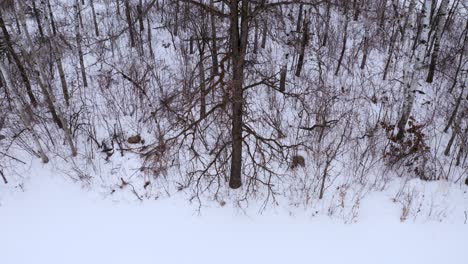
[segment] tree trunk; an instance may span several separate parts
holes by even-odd
[[[20,92],[17,91],[13,85],[10,78],[9,72],[7,71],[2,58],[0,58],[0,71],[2,75],[8,89],[12,91],[16,94],[14,102],[15,106],[22,121],[26,129],[31,133],[33,141],[35,144],[43,163],[48,163],[49,159],[45,153],[40,142],[38,137],[30,122],[30,118],[27,117],[26,112],[21,104],[21,100],[19,100],[20,96]]]
[[[296,31],[298,34],[301,30],[302,21],[303,13],[303,4],[300,4],[299,10],[298,13],[298,17],[296,25]]]
[[[380,28],[384,28],[385,24],[385,14],[387,6],[387,0],[382,0],[381,3],[382,4],[381,8],[381,12],[379,16],[380,16],[379,26]]]
[[[37,106],[37,101],[32,91],[32,89],[30,81],[28,75],[26,74],[26,70],[21,61],[19,57],[16,53],[11,42],[11,38],[9,33],[5,25],[2,13],[0,9],[0,25],[9,53],[12,57],[19,71],[27,92],[27,94],[32,105],[35,107]]]
[[[63,66],[60,52],[57,47],[55,41],[56,34],[55,34],[53,30],[54,26],[52,18],[53,16],[52,8],[50,11],[49,16],[45,14],[45,27],[46,27],[51,48],[51,54],[57,65],[57,67],[59,74],[60,81],[61,83],[62,91],[67,107],[70,105],[69,100],[70,98],[65,73]]]
[[[303,31],[301,43],[300,52],[295,75],[299,78],[303,67],[306,47],[309,41],[309,25],[310,21],[309,20],[309,16],[305,10],[304,12],[305,14],[304,25],[302,29]]]
[[[455,72],[455,76],[453,77],[453,81],[452,85],[449,90],[449,93],[452,93],[457,83],[458,77],[460,73],[462,70],[463,64],[463,60],[466,49],[466,45],[468,41],[468,21],[467,21],[464,32],[465,32],[465,34],[461,51],[456,71]]]
[[[94,2],[94,0],[90,0],[90,4],[92,12],[94,28],[95,28],[95,33],[96,37],[99,37],[99,30],[97,20],[95,9]]]
[[[348,20],[347,15],[345,19],[346,19],[344,29],[344,34],[343,39],[342,48],[338,62],[338,64],[335,72],[335,76],[337,76],[339,72],[340,68],[341,67],[344,56],[346,49],[348,34],[348,29],[347,31],[348,25]]]
[[[35,21],[36,19],[36,22],[41,39],[44,39],[44,34],[40,18],[40,14],[39,10],[36,5],[35,0],[32,0],[32,5]]]
[[[452,125],[456,117],[461,103],[463,98],[464,93],[464,89],[465,87],[466,86],[462,85],[462,88],[459,96],[456,102],[455,108],[454,109],[444,130],[444,132],[445,134]]]
[[[249,0],[242,0],[242,6],[240,11],[238,7],[239,0],[232,0],[230,3],[230,40],[232,55],[232,72],[233,76],[232,85],[232,142],[231,165],[229,184],[229,188],[236,189],[242,187],[242,180],[241,176],[242,172],[242,149],[243,141],[242,137],[243,115],[243,92],[244,66],[246,51],[248,40],[248,6]],[[239,10],[241,15],[240,20],[240,30],[239,27]]]
[[[77,151],[72,139],[68,124],[59,107],[56,106],[56,99],[51,88],[43,68],[39,66],[37,70],[32,69],[35,73],[38,84],[42,91],[46,100],[49,110],[52,114],[54,120],[57,124],[64,132],[66,140],[70,147],[71,148],[72,156],[77,156]],[[28,45],[33,46],[33,43],[26,25],[26,20],[23,12],[22,15],[22,23],[23,29]],[[32,65],[38,65],[36,61],[37,55],[34,49],[31,49],[31,57]]]
[[[80,26],[79,20],[81,16],[80,13],[81,13],[78,0],[75,0],[75,6],[74,4],[75,12],[75,33],[77,45],[79,59],[81,74],[82,79],[84,87],[88,87],[86,72],[84,62],[84,58],[82,47],[82,40]]]
[[[327,45],[328,37],[328,33],[330,24],[331,14],[331,0],[327,0],[327,3],[326,14],[324,35],[322,43],[322,47],[324,47]]]
[[[440,44],[442,33],[442,31],[444,27],[446,19],[446,13],[448,4],[448,0],[442,0],[438,15],[438,24],[436,29],[434,43],[434,47],[429,68],[428,75],[426,80],[428,83],[432,83],[433,81],[434,76],[437,62],[439,56],[440,48]]]
[[[280,78],[279,91],[284,92],[286,88],[286,85],[287,69],[289,57],[289,48],[291,36],[291,32],[290,30],[288,20],[286,23],[286,50],[283,55],[280,72]]]
[[[50,2],[50,0],[47,0],[47,8],[49,13],[51,26],[52,26],[53,35],[55,36],[57,35],[57,31],[55,23],[55,21],[53,13]]]
[[[428,42],[429,20],[429,11],[431,7],[432,0],[425,0],[422,8],[422,12],[421,27],[422,29],[419,40],[419,43],[416,48],[415,57],[410,64],[409,70],[405,70],[404,79],[405,77],[404,88],[404,101],[401,110],[401,116],[397,124],[398,131],[396,137],[399,140],[403,139],[406,128],[407,121],[408,121],[411,114],[415,98],[415,91],[419,85],[417,78],[418,73],[421,69],[423,65],[424,56],[424,52]],[[410,45],[407,45],[407,53],[411,54]],[[415,27],[414,31],[418,30]]]
[[[135,41],[134,30],[133,25],[131,19],[131,8],[129,2],[129,0],[125,0],[125,12],[127,23],[129,28],[130,42],[132,48],[135,47]]]
[[[361,9],[360,5],[360,3],[361,5],[360,0],[355,0],[353,1],[354,17],[354,21],[358,21],[358,20],[360,13],[360,7]]]
[[[177,36],[178,36],[179,22],[179,8],[180,10],[179,5],[179,1],[176,0],[175,3],[176,1],[176,7],[174,19],[173,32],[174,35]]]
[[[391,63],[395,46],[395,44],[397,36],[397,26],[394,25],[392,32],[392,35],[390,39],[390,44],[387,61],[385,65],[383,77],[383,80],[386,80],[388,72],[389,67]]]
[[[268,26],[266,18],[264,18],[263,21],[262,35],[261,48],[264,49],[266,48],[266,43],[268,28]]]
[[[205,78],[204,57],[205,42],[199,43],[199,54],[200,58],[199,65],[199,72],[200,92],[200,119],[204,118],[206,114],[206,89]]]
[[[144,24],[143,9],[142,11],[143,5],[142,0],[139,0],[139,2],[137,6],[138,19],[140,28],[140,32],[141,34],[144,30]]]
[[[258,21],[256,18],[254,21],[254,38],[253,49],[253,53],[256,54],[258,53],[258,40],[259,28]]]
[[[218,67],[219,69],[218,56],[217,37],[216,23],[216,19],[215,15],[212,13],[210,14],[211,32],[211,36],[212,40],[211,42],[212,48],[211,46],[212,55],[211,53],[212,59],[212,74],[217,76],[219,72]],[[211,0],[210,5],[213,9],[214,7],[214,0]]]
[[[152,60],[154,57],[154,53],[152,45],[152,36],[151,25],[149,15],[147,18],[147,26],[148,42],[148,46]]]

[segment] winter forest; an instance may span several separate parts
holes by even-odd
[[[270,263],[305,262],[304,253],[294,253],[297,248],[312,245],[325,251],[366,233],[359,223],[452,223],[442,227],[413,226],[402,231],[400,226],[381,225],[374,234],[362,238],[364,247],[373,248],[373,241],[379,241],[401,253],[385,258],[390,263],[464,263],[454,250],[466,244],[468,212],[468,3],[463,0],[32,0],[0,0],[0,253],[0,262],[8,264],[29,263],[65,263],[54,253],[55,261],[38,262],[21,253],[24,248],[42,253],[41,246],[57,246],[69,264],[71,254],[58,241],[73,241],[60,235],[70,234],[76,244],[87,240],[89,253],[104,244],[116,249],[118,241],[146,240],[130,231],[121,231],[115,239],[112,225],[131,225],[133,231],[165,237],[164,257],[173,253],[170,245],[184,241],[197,257],[203,244],[186,238],[192,236],[221,241],[229,248],[238,243],[245,249],[259,243],[282,249],[271,255]],[[397,238],[422,248],[435,239],[448,242],[438,252],[404,256],[405,242],[391,243]],[[127,248],[112,263],[150,263],[144,246]],[[317,239],[329,238],[333,246],[291,234],[313,232],[313,226],[321,227],[323,233],[314,233]],[[367,262],[350,247],[347,259],[351,263],[375,263],[369,254]],[[250,241],[246,243],[241,232],[231,231],[229,241],[212,232],[219,230],[243,230]],[[99,260],[95,257],[86,258],[86,254],[74,259],[78,263],[106,263],[108,259]],[[170,238],[169,230],[178,230],[184,225],[184,239]],[[326,228],[332,222],[359,224],[350,231],[340,225]],[[259,216],[250,224],[244,224],[238,215]],[[267,227],[275,225],[284,244],[273,244],[277,234]],[[203,253],[198,259],[188,259],[181,263],[207,263]],[[257,254],[248,250],[245,256],[254,261]],[[82,227],[71,232],[65,222]],[[376,257],[388,254],[374,247]],[[94,234],[91,241],[85,236],[87,228]],[[187,221],[203,222],[192,229]],[[330,263],[345,263],[335,256]],[[330,237],[330,230],[337,230],[338,235]],[[114,209],[116,203],[129,208]],[[219,255],[226,250],[217,245]],[[167,227],[160,230],[153,223]]]
[[[381,206],[373,197],[385,194],[385,202],[398,209],[390,216],[399,222],[418,221],[467,223],[468,212],[468,3],[464,0],[74,0],[0,0],[0,215],[14,192],[28,193],[28,182],[40,183],[42,175],[53,175],[81,188],[83,192],[98,192],[102,199],[140,203],[179,196],[203,215],[204,208],[236,208],[241,211],[253,210],[254,214],[282,208],[290,213],[299,211],[310,216],[324,216],[347,223],[359,223],[363,214]],[[366,200],[375,204],[368,210],[363,209]]]

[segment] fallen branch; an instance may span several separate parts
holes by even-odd
[[[8,182],[2,170],[0,170],[0,174],[2,177],[5,184],[8,184]]]

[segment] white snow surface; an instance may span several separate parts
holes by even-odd
[[[291,215],[279,208],[266,210],[261,215],[256,211],[243,211],[234,205],[204,207],[199,211],[185,199],[177,196],[156,200],[148,200],[141,202],[105,199],[97,192],[83,189],[77,184],[58,176],[36,175],[24,183],[23,191],[4,192],[0,207],[0,264],[69,264],[186,263],[354,263],[365,264],[438,263],[467,264],[468,226],[463,224],[428,222],[399,222],[399,210],[382,195],[370,195],[362,204],[360,220],[354,224],[345,224],[324,216],[311,217],[308,213]]]

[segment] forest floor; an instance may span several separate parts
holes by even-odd
[[[0,264],[75,264],[178,263],[357,263],[362,264],[373,263],[442,263],[459,264],[466,263],[466,247],[468,243],[468,226],[464,224],[415,221],[399,222],[400,209],[386,197],[385,193],[370,195],[362,203],[359,220],[354,224],[345,224],[325,216],[311,216],[306,211],[292,215],[279,207],[267,209],[260,214],[256,211],[243,210],[231,205],[198,208],[180,196],[140,202],[103,198],[99,192],[81,187],[77,184],[58,176],[40,175],[29,179],[17,190],[3,192],[0,207]]]

